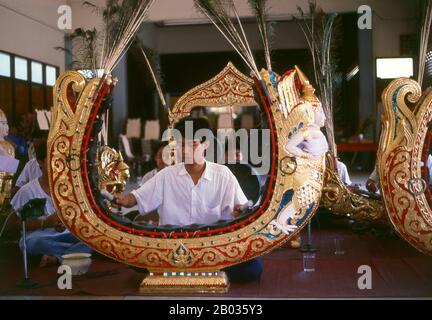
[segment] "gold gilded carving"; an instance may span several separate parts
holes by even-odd
[[[334,165],[334,158],[328,154],[327,157],[327,165],[325,173],[325,182],[322,194],[321,205],[336,215],[345,216],[350,215],[351,218],[380,224],[387,224],[389,223],[385,209],[384,204],[382,200],[374,199],[358,194],[350,190],[341,180]]]
[[[224,272],[207,273],[198,273],[178,272],[174,274],[155,274],[151,273],[142,281],[140,288],[140,292],[144,294],[152,294],[168,292],[175,293],[227,293],[229,286],[228,278]]]
[[[67,227],[81,240],[96,250],[115,260],[139,267],[146,268],[154,275],[170,272],[213,273],[228,266],[249,260],[270,251],[297,234],[306,224],[318,206],[324,170],[324,162],[320,159],[316,161],[298,160],[296,170],[306,180],[295,186],[295,174],[288,175],[282,171],[278,160],[292,156],[281,147],[278,152],[278,157],[274,171],[274,189],[269,195],[269,202],[265,211],[254,220],[237,229],[211,236],[195,237],[194,233],[174,237],[164,232],[161,237],[155,237],[122,231],[108,224],[98,215],[90,204],[91,199],[86,192],[86,182],[80,171],[82,166],[81,152],[84,138],[97,91],[100,86],[100,79],[93,79],[87,82],[81,75],[75,72],[66,72],[59,77],[54,88],[54,106],[52,110],[52,123],[48,144],[48,154],[50,185],[53,200],[60,217]],[[255,105],[252,87],[253,81],[248,78],[241,84],[235,84],[240,74],[233,78],[227,77],[224,85],[230,89],[226,91],[220,86],[212,87],[211,92],[223,95],[230,90],[236,89],[237,98],[231,94],[227,99],[213,100],[212,104],[222,101],[236,102],[243,105],[245,100]],[[292,205],[297,207],[302,204],[302,199],[312,207],[299,208],[291,218],[291,223],[296,227],[287,235],[269,225],[277,216],[279,212]],[[272,133],[276,142],[287,138],[286,119],[279,110],[279,105],[272,104],[268,110],[276,125]],[[167,279],[158,276],[144,280],[143,285],[155,288],[160,284],[163,290],[167,292]],[[218,276],[217,280],[205,281],[205,288],[225,291],[228,283]],[[195,102],[201,104],[198,95],[188,103],[184,103],[180,113],[175,116],[179,120]],[[281,202],[291,189],[299,191],[298,196],[286,204]],[[302,185],[309,186],[304,195],[300,193]],[[174,280],[180,283],[189,281],[181,278]]]
[[[390,221],[401,236],[418,250],[426,254],[432,255],[432,212],[425,194],[427,185],[423,180],[421,171],[422,163],[422,153],[425,146],[425,140],[429,130],[429,125],[432,119],[432,93],[428,90],[423,96],[420,87],[414,80],[404,78],[393,80],[382,94],[383,109],[382,126],[382,133],[378,153],[378,173],[380,178],[384,201]]]
[[[113,194],[117,194],[121,193],[125,190],[127,181],[130,178],[129,167],[124,161],[121,153],[107,146],[103,146],[99,152],[99,161],[98,165],[100,189],[105,189],[109,192]]]
[[[193,260],[191,256],[191,254],[188,248],[182,243],[181,242],[178,248],[177,248],[173,254],[172,260],[174,264],[175,265],[181,267],[185,267],[190,265]]]
[[[254,83],[252,79],[242,74],[230,61],[227,66],[217,75],[208,81],[194,88],[182,96],[173,107],[170,111],[169,116],[171,126],[182,118],[188,116],[193,108],[198,106],[219,108],[224,107],[249,106],[258,106],[254,98],[253,87]]]

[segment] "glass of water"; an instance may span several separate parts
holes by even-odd
[[[334,240],[335,250],[334,254],[337,255],[344,255],[345,253],[344,249],[343,248],[343,239],[341,238],[335,238]]]
[[[303,266],[304,272],[315,272],[315,271],[316,253],[303,253]]]

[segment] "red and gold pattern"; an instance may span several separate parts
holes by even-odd
[[[348,214],[352,219],[370,222],[379,225],[389,225],[389,221],[383,201],[380,199],[374,199],[355,192],[349,188],[342,182],[338,172],[334,157],[328,154],[325,174],[324,187],[322,191],[321,205],[334,214],[346,217]]]
[[[430,91],[422,95],[421,89],[416,81],[405,78],[400,78],[392,82],[385,90],[382,95],[384,110],[382,122],[382,132],[378,154],[378,169],[384,201],[390,220],[400,235],[418,250],[426,254],[432,255],[432,212],[425,195],[428,185],[422,173],[423,150],[429,147],[425,142],[432,119],[432,95]]]
[[[200,85],[195,87],[183,95],[177,102],[170,112],[169,116],[171,124],[176,122],[180,119],[190,114],[191,110],[197,106],[218,108],[219,107],[232,107],[257,106],[254,96],[253,87],[254,83],[252,79],[242,74],[230,61],[225,68],[213,78]]]
[[[109,219],[96,202],[89,180],[90,170],[97,170],[87,160],[87,151],[92,138],[93,125],[98,116],[102,99],[109,94],[113,85],[111,79],[93,79],[88,81],[78,73],[69,71],[63,74],[58,79],[54,88],[54,106],[52,110],[52,123],[48,143],[49,178],[52,197],[60,218],[68,229],[81,240],[99,252],[115,260],[138,267],[146,268],[153,274],[192,272],[217,272],[226,267],[246,261],[266,253],[298,234],[315,212],[319,203],[320,192],[314,192],[311,196],[311,207],[307,210],[300,210],[295,222],[297,229],[288,236],[268,225],[284,207],[281,203],[286,192],[292,189],[292,178],[283,167],[284,162],[279,160],[289,157],[283,149],[278,147],[278,140],[286,133],[282,125],[283,119],[277,105],[269,105],[261,86],[257,82],[257,90],[262,100],[263,112],[267,118],[271,132],[272,161],[268,186],[261,207],[244,220],[222,228],[211,228],[192,233],[182,232],[153,232],[133,229],[119,224]],[[244,87],[244,94],[252,99],[253,95],[249,87]],[[323,173],[324,166],[322,160],[320,165],[311,166]],[[221,283],[221,277],[213,279],[209,283]],[[238,89],[244,84],[239,83]],[[216,90],[215,94],[223,93]],[[315,187],[316,181],[311,181]]]

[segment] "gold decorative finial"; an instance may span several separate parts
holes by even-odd
[[[313,105],[319,103],[319,99],[316,97],[315,92],[315,88],[311,85],[309,80],[306,76],[301,70],[298,66],[294,66],[302,86],[302,94],[300,98],[301,100],[309,102]]]
[[[124,161],[122,154],[111,148],[107,146],[103,146],[100,151],[98,167],[100,189],[105,189],[109,192],[113,194],[118,194],[124,191],[126,187],[126,183],[130,176],[129,167]]]
[[[295,64],[295,69],[302,84],[302,85],[309,84],[310,84],[310,81],[309,80],[299,67],[296,65]]]

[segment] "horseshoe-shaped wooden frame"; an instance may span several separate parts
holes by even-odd
[[[429,90],[422,95],[421,89],[416,81],[406,78],[401,78],[392,81],[382,94],[383,109],[382,130],[378,153],[378,171],[384,200],[389,217],[393,225],[399,234],[414,247],[425,254],[432,255],[432,216],[429,187],[425,192],[419,192],[412,190],[412,182],[429,181],[426,177],[426,166],[422,167],[422,162],[426,165],[430,146],[426,143],[432,119],[432,92]]]
[[[227,290],[228,285],[225,275],[219,271],[229,266],[243,262],[264,254],[279,246],[296,235],[304,227],[315,212],[319,204],[325,167],[324,157],[317,161],[298,159],[298,170],[304,179],[302,185],[313,191],[309,197],[311,204],[306,208],[301,208],[292,223],[297,229],[287,236],[269,224],[292,202],[287,202],[287,196],[293,193],[294,174],[284,173],[285,159],[292,158],[284,149],[278,145],[278,141],[285,141],[288,134],[284,118],[277,105],[268,101],[263,84],[254,79],[256,94],[261,100],[261,107],[267,118],[271,135],[272,163],[265,197],[260,207],[244,220],[235,222],[227,227],[204,230],[192,233],[184,232],[148,232],[141,230],[128,229],[109,219],[95,200],[95,194],[99,192],[90,185],[89,177],[94,169],[88,159],[89,146],[95,137],[93,125],[101,116],[101,104],[103,99],[111,94],[113,85],[109,78],[87,80],[77,72],[67,71],[59,77],[54,88],[54,106],[52,110],[52,123],[48,141],[49,180],[52,198],[60,218],[67,228],[82,241],[99,252],[115,260],[137,267],[149,269],[150,275],[143,281],[142,288],[146,291],[167,291],[174,288],[180,291],[219,292]],[[69,167],[80,168],[80,171],[71,171]],[[311,168],[319,175],[308,173]],[[70,158],[72,154],[81,156]],[[252,98],[248,90],[247,97]]]

